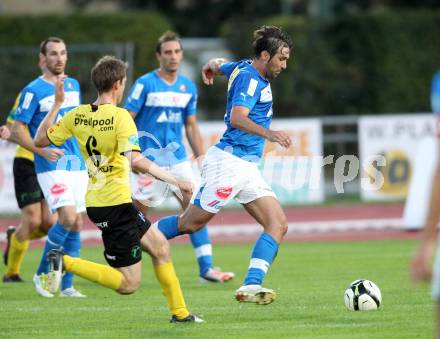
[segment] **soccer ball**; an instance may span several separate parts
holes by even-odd
[[[377,310],[382,302],[382,298],[381,293],[379,288],[376,284],[371,281],[363,279],[359,279],[351,283],[345,292],[344,297],[345,306],[350,310],[355,311],[362,311]]]

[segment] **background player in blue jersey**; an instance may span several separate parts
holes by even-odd
[[[80,250],[80,239],[79,232],[82,226],[82,217],[80,213],[85,211],[85,193],[87,189],[88,177],[76,139],[72,138],[61,147],[57,148],[58,155],[63,155],[56,161],[50,161],[35,152],[35,168],[38,180],[51,213],[58,212],[58,221],[50,228],[39,267],[33,279],[37,293],[45,297],[54,297],[44,287],[44,275],[48,270],[46,254],[50,250],[63,248],[64,251],[74,257],[78,257]],[[77,80],[67,77],[64,81],[65,99],[63,103],[56,103],[54,99],[55,86],[64,75],[67,59],[67,49],[63,40],[56,37],[50,37],[41,43],[39,56],[41,64],[45,65],[42,75],[30,83],[23,89],[12,130],[12,139],[22,146],[32,151],[34,147],[33,138],[41,122],[50,110],[57,110],[57,121],[68,111],[80,104],[80,89]],[[61,296],[78,297],[85,296],[73,288],[73,275],[69,273],[63,277]]]
[[[274,131],[269,128],[272,117],[272,96],[269,80],[275,78],[286,68],[291,48],[291,40],[284,31],[276,27],[263,26],[255,31],[253,44],[254,52],[254,59],[235,62],[227,62],[223,59],[212,59],[202,69],[203,82],[208,85],[213,83],[214,76],[224,74],[228,80],[228,85],[225,121],[227,128],[218,144],[210,148],[205,157],[203,164],[201,184],[194,192],[191,203],[182,215],[166,217],[158,221],[158,226],[169,239],[181,234],[194,232],[204,225],[228,202],[234,198],[243,205],[247,212],[263,227],[264,231],[257,240],[252,253],[249,267],[243,286],[237,290],[235,296],[238,301],[253,302],[260,304],[269,304],[277,297],[274,291],[261,286],[263,280],[278,251],[279,245],[287,230],[287,221],[281,206],[274,193],[262,177],[257,164],[262,155],[265,139],[275,142],[284,147],[290,147],[291,139],[285,131]]]
[[[158,39],[156,54],[159,64],[159,69],[150,72],[140,77],[132,87],[124,107],[132,113],[139,133],[141,150],[145,156],[180,179],[190,181],[194,183],[198,181],[193,171],[184,147],[182,131],[184,127],[190,145],[196,159],[200,159],[204,151],[196,117],[197,92],[195,84],[189,79],[177,73],[184,54],[179,36],[173,32],[166,32]],[[167,183],[145,175],[132,174],[131,179],[132,196],[137,207],[143,214],[147,216],[149,206],[154,207],[162,203],[172,189]],[[191,234],[190,238],[195,251],[199,266],[199,273],[201,281],[223,282],[228,281],[234,277],[233,272],[224,272],[213,268],[212,259],[212,248],[206,227],[202,227],[199,231]],[[187,207],[191,198],[189,193],[174,192],[183,209]]]
[[[415,281],[420,280],[430,280],[432,277],[432,295],[436,303],[436,331],[437,337],[440,337],[440,247],[438,247],[438,225],[440,221],[440,145],[438,146],[437,165],[433,178],[429,210],[422,234],[420,246],[412,262],[411,269],[412,277]],[[431,106],[437,120],[437,141],[440,141],[440,71],[437,71],[432,80],[431,95]],[[434,267],[434,273],[432,274],[431,266],[436,244],[437,246],[437,252]]]

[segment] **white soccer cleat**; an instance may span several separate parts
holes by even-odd
[[[229,281],[233,279],[235,275],[233,272],[224,272],[219,268],[210,268],[207,273],[204,276],[200,276],[200,281],[201,283],[214,282],[221,282],[221,283]]]
[[[45,287],[46,281],[47,276],[43,274],[39,275],[35,274],[33,277],[33,282],[37,293],[41,296],[47,298],[53,298],[54,296],[53,294],[48,291]]]
[[[86,298],[87,296],[83,294],[74,288],[72,287],[68,288],[67,288],[61,291],[59,296],[62,297],[80,298]]]
[[[250,302],[255,303],[260,305],[264,305],[272,303],[276,299],[276,295],[275,291],[267,288],[263,288],[262,286],[258,285],[245,285],[236,290],[235,299],[240,302]]]
[[[52,250],[47,253],[47,259],[49,263],[49,271],[47,275],[46,284],[46,289],[51,293],[56,293],[60,285],[63,273],[63,253],[58,250]]]

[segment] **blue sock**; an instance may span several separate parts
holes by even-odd
[[[178,226],[178,217],[177,215],[173,215],[171,216],[165,217],[161,219],[157,222],[158,229],[162,232],[167,239],[171,239],[179,235]]]
[[[37,275],[41,275],[43,273],[48,273],[48,263],[46,255],[50,250],[57,249],[61,249],[63,246],[69,232],[68,230],[64,228],[61,224],[57,222],[53,225],[51,227],[48,233],[41,259],[40,264],[37,270]]]
[[[190,235],[190,239],[193,247],[196,253],[197,260],[199,265],[199,272],[200,276],[204,276],[212,266],[212,248],[208,233],[207,227],[205,226],[196,232]]]
[[[68,255],[72,257],[79,257],[80,253],[81,243],[80,237],[80,233],[75,231],[70,231],[64,243],[64,252]],[[61,286],[61,290],[66,290],[64,289],[73,287],[73,274],[69,272],[65,272],[65,273],[62,279]]]
[[[260,237],[257,240],[254,246],[248,271],[247,275],[244,282],[244,285],[261,285],[264,278],[277,253],[279,246],[276,242],[270,235],[266,233],[262,233]]]

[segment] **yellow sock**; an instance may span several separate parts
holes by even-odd
[[[85,279],[99,284],[105,287],[115,290],[119,289],[122,283],[123,277],[121,272],[107,265],[98,264],[96,263],[78,258],[74,258],[67,255],[63,255],[65,270],[81,277]]]
[[[189,311],[187,310],[185,302],[178,278],[177,278],[175,270],[172,262],[168,262],[154,267],[155,274],[157,279],[161,285],[162,291],[166,298],[170,309],[172,314],[177,316],[177,318],[182,319],[189,315]]]
[[[40,239],[41,238],[45,236],[46,234],[47,236],[47,232],[44,232],[37,228],[37,229],[33,231],[30,235],[30,240]]]
[[[16,237],[15,232],[11,237],[8,258],[8,263],[6,275],[10,276],[14,274],[19,274],[22,263],[26,252],[29,246],[29,241],[27,240],[23,241],[19,241]]]

